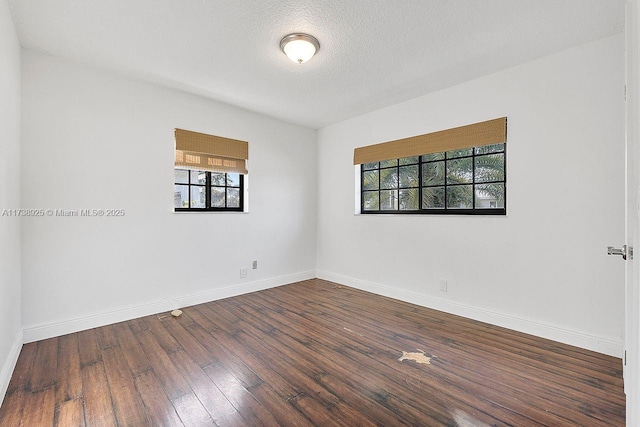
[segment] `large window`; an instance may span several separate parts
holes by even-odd
[[[174,206],[176,211],[243,211],[244,183],[243,175],[236,173],[221,173],[202,171],[175,169],[174,198]]]
[[[503,143],[410,157],[361,164],[361,213],[488,214],[505,214],[506,186],[505,168],[506,164],[506,144]]]
[[[398,213],[506,215],[506,142],[507,118],[503,117],[482,122],[387,142],[356,148],[354,152],[354,165],[360,165],[360,212],[366,214]]]

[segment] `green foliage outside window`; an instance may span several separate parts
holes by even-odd
[[[498,144],[389,160],[361,165],[362,213],[464,213],[505,214],[506,186],[506,144]]]

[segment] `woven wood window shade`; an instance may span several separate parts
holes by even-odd
[[[248,154],[248,142],[179,129],[175,129],[175,166],[183,169],[198,170],[216,172],[248,174],[247,166]]]
[[[431,133],[358,148],[354,149],[354,165],[428,154],[501,143],[506,142],[506,128],[507,118],[504,117],[483,122]]]

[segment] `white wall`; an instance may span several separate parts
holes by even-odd
[[[621,356],[624,321],[624,274],[621,259],[606,256],[606,246],[624,243],[624,38],[621,34],[324,128],[318,131],[318,276],[334,281],[611,354]],[[507,217],[354,215],[354,185],[353,148],[478,122],[504,116],[508,116]],[[448,293],[439,291],[439,278],[448,279]]]
[[[43,209],[125,209],[125,217],[42,217],[23,220],[23,322],[25,326],[25,342],[173,308],[164,298],[174,298],[179,307],[308,278],[315,276],[316,189],[315,131],[197,97],[124,77],[58,58],[23,50],[22,111],[23,207]],[[173,213],[173,132],[176,127],[249,141],[249,213]],[[249,267],[249,277],[240,280],[239,268]],[[251,270],[251,260],[258,260],[258,270]]]
[[[20,209],[20,196],[21,192],[20,179],[20,48],[6,1],[2,0],[0,6],[0,212],[6,209]],[[14,217],[0,216],[0,403],[3,398],[21,346],[22,330],[20,309],[21,277],[21,248],[20,235],[21,219]]]

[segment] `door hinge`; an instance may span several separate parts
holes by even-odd
[[[624,354],[624,360],[623,365],[626,366],[627,364],[627,352],[625,349]]]

